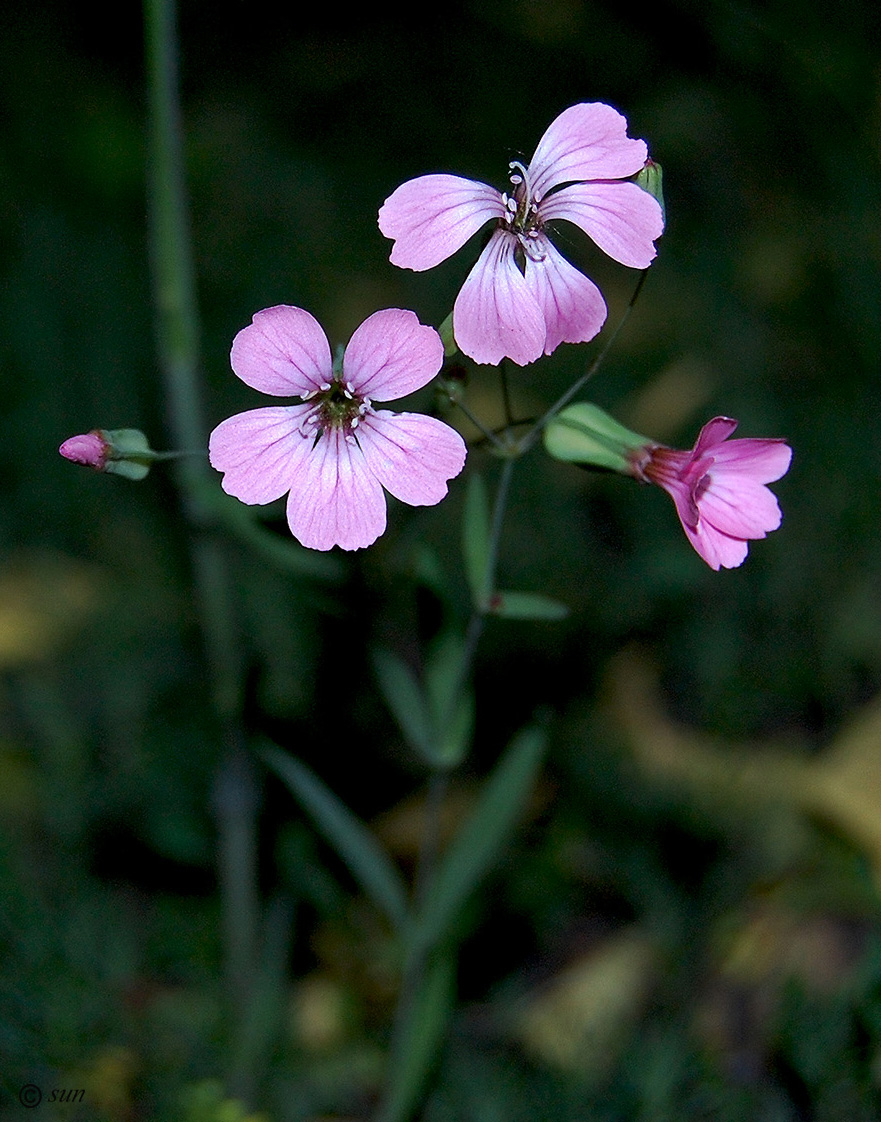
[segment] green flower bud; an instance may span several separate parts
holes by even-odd
[[[649,158],[642,169],[634,178],[635,183],[656,199],[660,205],[663,218],[666,223],[666,213],[663,192],[663,175],[661,165]]]
[[[437,329],[444,346],[444,354],[447,359],[458,353],[458,346],[454,337],[453,326],[453,313],[451,312]]]

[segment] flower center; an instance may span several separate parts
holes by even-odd
[[[510,181],[513,186],[512,194],[502,193],[502,201],[506,211],[502,222],[517,238],[525,255],[534,261],[542,261],[546,255],[544,248],[537,242],[542,230],[542,224],[539,213],[540,199],[531,187],[528,168],[518,161],[513,161],[508,165],[511,169]]]
[[[354,432],[364,416],[373,409],[369,397],[358,395],[352,382],[344,382],[336,375],[332,382],[323,383],[319,388],[303,395],[303,400],[315,403],[300,425],[304,436],[312,436],[316,443],[326,431],[341,430],[346,440],[355,440]]]

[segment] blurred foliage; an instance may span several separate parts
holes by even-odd
[[[711,573],[687,546],[667,496],[533,455],[516,469],[501,558],[501,587],[542,592],[570,609],[562,622],[490,621],[477,660],[476,751],[453,786],[445,832],[467,821],[480,778],[539,705],[552,714],[550,760],[527,820],[488,887],[465,908],[457,1011],[425,1120],[733,1120],[868,1122],[881,1114],[881,764],[880,440],[881,266],[879,9],[866,1],[816,6],[672,0],[637,10],[602,0],[472,0],[393,16],[381,10],[289,9],[268,17],[236,5],[187,0],[181,14],[184,110],[210,424],[255,400],[228,370],[229,341],[258,308],[285,301],[308,307],[340,342],[376,307],[407,306],[439,325],[469,265],[469,249],[426,275],[392,269],[376,208],[405,177],[442,169],[498,183],[563,107],[582,99],[616,104],[662,165],[669,226],[635,312],[591,390],[597,402],[634,429],[686,448],[705,419],[720,412],[741,419],[740,436],[786,435],[795,449],[792,471],[777,486],[785,522],[732,573]],[[365,1117],[376,1090],[398,971],[387,927],[275,777],[264,775],[259,874],[267,908],[259,1001],[243,1054],[222,996],[211,789],[218,757],[176,492],[160,466],[140,485],[75,469],[55,453],[63,438],[94,427],[137,426],[161,449],[166,419],[153,349],[145,225],[142,34],[137,7],[49,3],[6,7],[0,44],[0,407],[4,415],[0,519],[0,1119],[20,1119],[19,1089],[34,1083],[45,1095],[33,1118],[271,1122]],[[363,819],[372,820],[407,873],[421,828],[423,775],[381,699],[370,652],[386,648],[422,675],[421,650],[469,611],[459,552],[464,485],[436,509],[390,508],[390,532],[371,550],[313,570],[266,538],[284,528],[278,511],[230,540],[246,659],[249,731],[292,748]],[[534,415],[586,367],[592,347],[562,347],[548,362],[510,375],[516,411]],[[565,231],[563,245],[602,285],[615,323],[636,280]],[[469,366],[467,400],[491,424],[499,407],[493,375]],[[86,1088],[85,1106],[49,1104],[50,1088]],[[471,458],[493,486],[498,467],[478,450]]]

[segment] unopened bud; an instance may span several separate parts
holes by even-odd
[[[96,429],[88,433],[74,436],[64,441],[59,449],[61,455],[72,462],[87,466],[97,471],[119,474],[134,481],[142,479],[147,475],[151,462],[158,457],[150,448],[147,438],[139,429],[102,430]]]
[[[91,467],[98,471],[104,471],[110,447],[101,430],[93,430],[88,433],[73,436],[64,441],[59,448],[59,453],[65,458],[72,462]]]
[[[643,168],[635,177],[634,182],[657,200],[661,208],[663,218],[666,222],[666,214],[663,190],[663,174],[661,165],[648,157]]]
[[[566,407],[549,422],[544,431],[543,438],[545,448],[550,455],[558,460],[588,465],[629,475],[635,475],[635,466],[647,447],[652,447],[657,443],[626,428],[593,403],[581,402]]]
[[[451,312],[437,329],[443,343],[445,357],[449,358],[455,355],[459,349],[454,336],[453,323],[453,313]]]

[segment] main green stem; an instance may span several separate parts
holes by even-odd
[[[415,949],[412,945],[406,949],[402,980],[394,1020],[385,1088],[376,1117],[376,1122],[403,1122],[417,1108],[415,1100],[409,1106],[398,1096],[396,1083],[410,1045],[410,1035],[418,1031],[414,1016],[421,992],[426,983],[426,965],[435,947],[425,947],[419,940]],[[416,921],[431,895],[440,849],[440,819],[449,781],[447,768],[435,767],[430,774],[423,833],[414,881],[412,917]],[[485,585],[491,598],[495,588],[501,536],[515,459],[511,457],[504,460],[492,513]],[[454,703],[444,719],[452,720],[456,701],[467,687],[487,613],[486,606],[475,606],[468,624],[458,669],[456,687],[451,693]]]
[[[206,457],[187,456],[176,463],[176,478],[188,527],[196,603],[203,637],[213,703],[223,752],[215,782],[215,794],[227,983],[235,1010],[242,1014],[250,996],[256,959],[258,901],[256,885],[256,821],[257,786],[253,761],[245,749],[240,723],[240,684],[242,679],[228,570],[220,545],[208,532],[212,518],[201,496],[212,481]],[[206,448],[208,435],[202,406],[199,363],[199,332],[186,200],[176,44],[175,0],[145,0],[145,24],[150,120],[148,172],[149,217],[158,354],[162,370],[173,446],[186,449]]]

